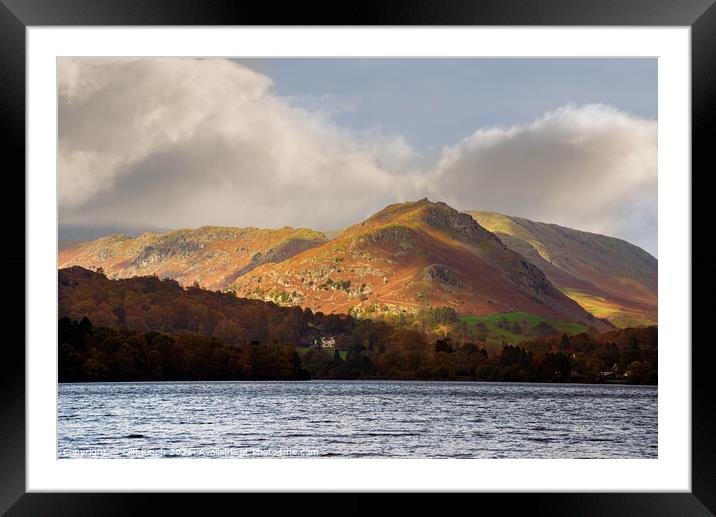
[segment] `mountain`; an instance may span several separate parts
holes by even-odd
[[[137,237],[122,235],[111,235],[89,242],[74,243],[59,250],[58,267],[80,266],[93,269],[102,268],[107,276],[114,279],[151,275],[174,279],[183,285],[190,285],[196,282],[209,289],[223,289],[229,285],[239,276],[262,264],[282,261],[299,252],[327,241],[324,234],[312,230],[288,228],[276,229],[234,228],[205,226],[197,229],[188,229],[159,233],[145,233]]]
[[[539,268],[554,285],[597,317],[606,318],[619,327],[656,324],[658,319],[658,263],[656,258],[640,248],[620,239],[571,229],[553,224],[542,223],[492,212],[477,212],[467,212],[483,227],[497,235],[506,246],[523,256]]]
[[[391,205],[362,222],[328,235],[313,230],[288,228],[272,229],[212,227],[145,233],[138,236],[110,235],[88,242],[72,242],[59,249],[58,268],[77,266],[93,269],[101,268],[110,279],[149,275],[175,279],[185,287],[196,283],[213,290],[230,290],[241,296],[256,298],[284,305],[298,305],[330,313],[349,313],[361,316],[398,315],[430,307],[453,307],[460,316],[475,317],[508,312],[523,312],[552,320],[571,321],[604,330],[610,327],[601,317],[621,327],[657,323],[657,260],[641,249],[622,240],[490,212],[460,213],[443,203],[424,201]]]
[[[325,312],[338,312],[367,316],[386,313],[415,312],[421,308],[449,306],[462,315],[480,315],[516,311],[523,311],[548,318],[578,322],[602,331],[610,329],[609,324],[595,318],[574,301],[558,290],[540,270],[518,253],[505,246],[497,236],[480,225],[469,215],[457,211],[447,205],[424,200],[391,205],[362,222],[348,228],[332,239],[304,250],[280,262],[260,265],[235,279],[230,287],[239,296],[271,300],[283,304],[294,304]]]

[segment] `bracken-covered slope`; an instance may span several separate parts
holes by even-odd
[[[186,286],[197,282],[208,289],[224,289],[239,276],[262,264],[281,261],[299,252],[327,241],[324,234],[311,230],[290,228],[272,229],[216,227],[205,226],[194,230],[180,230],[163,233],[147,233],[134,238],[122,235],[112,235],[89,242],[82,242],[59,250],[58,268],[77,266],[93,269],[102,268],[109,278],[125,278],[155,274],[161,278],[171,278]]]
[[[361,223],[350,227],[331,240],[297,254],[283,262],[260,265],[236,279],[231,287],[238,295],[309,307],[325,312],[341,312],[362,315],[390,312],[412,311],[431,306],[451,306],[460,314],[478,315],[514,311],[523,311],[547,317],[583,323],[600,331],[610,328],[608,324],[594,317],[556,288],[539,269],[519,254],[505,246],[498,237],[478,224],[471,216],[457,211],[443,203],[435,203],[425,200],[391,205]]]
[[[571,229],[553,224],[541,223],[491,212],[469,212],[479,224],[497,235],[505,245],[525,257],[542,271],[553,284],[597,317],[606,318],[616,325],[622,327],[657,324],[658,315],[658,260],[640,248],[620,239]]]

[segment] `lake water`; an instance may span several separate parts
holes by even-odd
[[[295,457],[541,458],[657,458],[657,387],[610,385],[363,381],[313,381],[309,382],[189,382],[60,384],[59,393],[58,457],[64,458],[79,457],[214,457],[218,458]]]

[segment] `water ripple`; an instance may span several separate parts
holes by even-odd
[[[520,458],[657,458],[657,389],[653,387],[594,385],[431,382],[399,382],[313,381],[309,382],[210,382],[60,384],[58,457],[263,457],[276,455],[329,457]]]

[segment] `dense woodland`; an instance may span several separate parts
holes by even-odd
[[[421,379],[550,382],[619,382],[657,384],[657,327],[621,330],[604,334],[552,335],[488,350],[484,343],[471,341],[463,334],[451,309],[430,309],[402,324],[357,319],[347,315],[327,315],[296,307],[281,307],[269,302],[241,299],[229,294],[204,290],[198,287],[182,288],[177,282],[144,276],[118,281],[107,279],[103,274],[76,267],[59,271],[59,378],[61,382],[86,381],[374,379]],[[335,337],[335,348],[314,348],[321,337]]]

